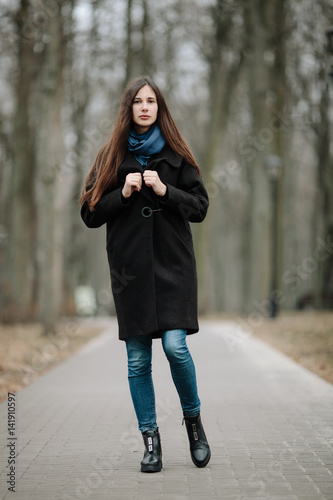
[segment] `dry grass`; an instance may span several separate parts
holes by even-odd
[[[0,357],[0,401],[6,400],[8,391],[15,393],[32,382],[38,377],[70,356],[91,339],[101,332],[101,328],[91,325],[86,325],[79,321],[71,320],[58,325],[56,335],[46,336],[42,334],[42,325],[36,324],[0,325],[0,340],[1,344]]]
[[[333,312],[328,312],[307,311],[301,312],[284,313],[274,319],[265,319],[259,327],[253,329],[253,334],[284,353],[306,368],[315,373],[328,382],[333,383]]]

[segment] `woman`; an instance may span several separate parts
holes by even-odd
[[[197,282],[194,252],[189,222],[201,222],[205,217],[208,206],[208,196],[202,182],[199,168],[189,148],[176,127],[160,90],[150,78],[138,77],[129,83],[125,89],[111,138],[100,150],[86,180],[81,199],[81,215],[87,227],[96,228],[107,223],[107,250],[112,287],[119,327],[119,339],[126,341],[129,386],[140,430],[143,436],[145,451],[141,466],[141,472],[159,472],[162,467],[162,452],[159,432],[156,421],[155,397],[152,376],[152,339],[161,338],[164,351],[170,364],[172,377],[179,395],[190,444],[191,457],[196,466],[205,468],[210,458],[210,451],[200,417],[200,401],[198,397],[195,368],[186,343],[186,336],[198,332],[197,307]]]

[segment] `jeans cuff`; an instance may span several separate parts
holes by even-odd
[[[156,425],[157,426],[142,427],[144,428],[140,429],[140,432],[143,433],[149,430],[158,430],[158,426]]]
[[[188,413],[183,413],[183,416],[186,417],[192,417],[196,416],[200,414],[200,409],[194,412]]]

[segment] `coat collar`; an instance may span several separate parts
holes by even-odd
[[[161,160],[165,160],[172,166],[178,168],[181,166],[182,161],[182,157],[175,152],[168,144],[165,144],[165,145],[162,150],[158,153],[152,156],[148,164],[153,161],[156,160],[160,161]]]
[[[172,150],[170,146],[166,144],[160,152],[153,155],[151,157],[146,168],[154,168],[156,164],[163,160],[167,161],[172,167],[179,168],[182,162],[182,157]],[[125,155],[124,162],[133,166],[137,170],[143,170],[139,163],[135,160],[134,154],[127,150]]]

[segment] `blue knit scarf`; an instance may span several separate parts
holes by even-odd
[[[165,140],[162,135],[159,125],[155,124],[146,132],[142,134],[138,134],[132,125],[128,139],[128,149],[133,152],[136,159],[142,166],[146,166],[149,159],[152,154],[158,153],[162,150],[165,144]]]

